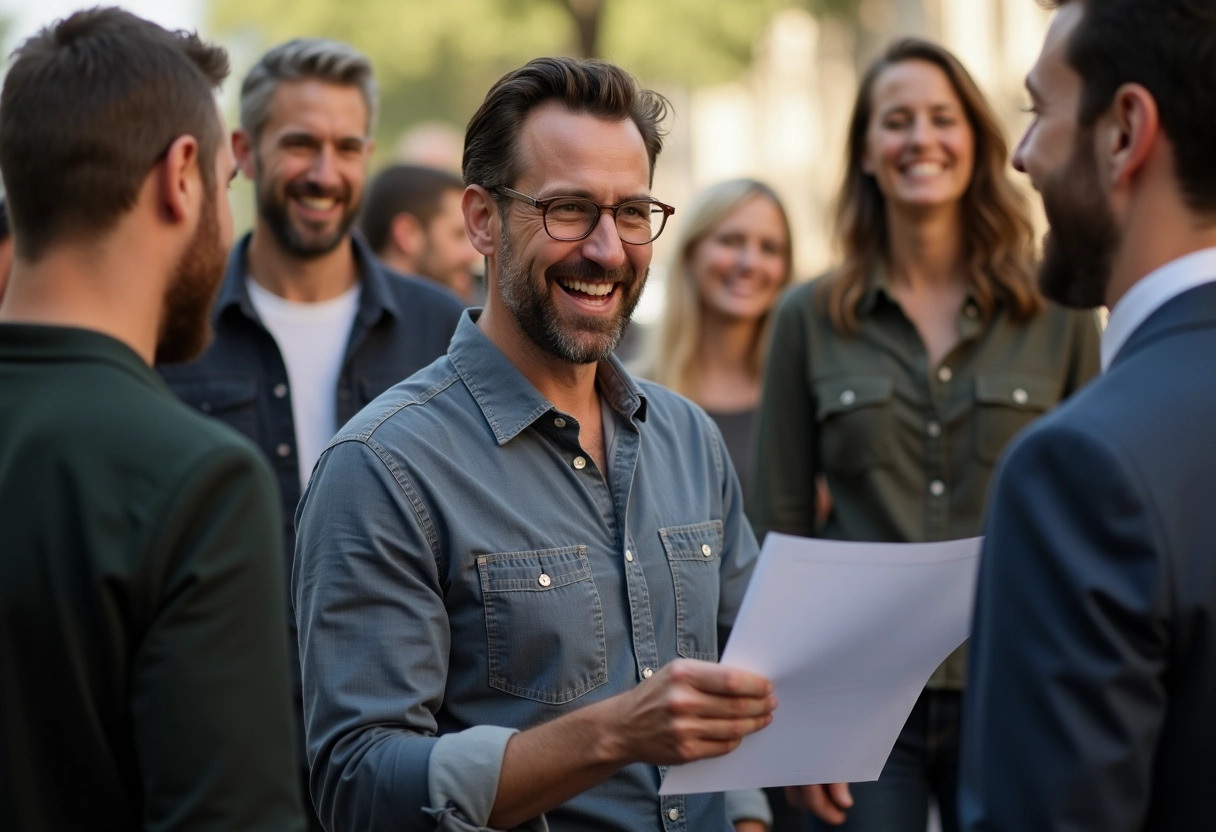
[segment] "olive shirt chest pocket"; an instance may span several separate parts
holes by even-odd
[[[976,454],[981,461],[991,464],[995,463],[1006,446],[1018,432],[1060,401],[1059,384],[1051,377],[1028,374],[990,373],[977,375],[975,381],[976,412],[974,421]]]
[[[836,475],[856,475],[892,462],[895,421],[893,411],[894,382],[891,377],[878,375],[846,375],[817,380],[814,386],[817,404],[816,410],[819,435],[820,469]]]
[[[553,549],[481,555],[476,558],[485,612],[489,685],[494,688],[519,697],[556,705],[568,703],[607,681],[607,661],[603,610],[584,545]]]
[[[720,595],[720,561],[723,536],[723,525],[721,519],[702,523],[660,529],[659,533],[668,559],[672,575],[676,609],[677,651],[682,657],[714,661],[718,658],[717,619]]]

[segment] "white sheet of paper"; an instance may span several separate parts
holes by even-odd
[[[981,538],[922,544],[896,544],[845,542],[768,534],[721,663],[763,674],[773,682],[778,703],[773,722],[726,755],[669,769],[659,794],[694,793],[769,786],[876,780],[931,672],[969,635]]]

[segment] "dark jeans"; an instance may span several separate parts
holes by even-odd
[[[925,832],[931,797],[936,801],[941,816],[942,832],[958,832],[956,802],[958,775],[961,692],[925,689],[918,699],[877,781],[849,785],[854,801],[844,826],[830,826],[810,816],[806,829],[810,832],[841,830],[845,832]]]

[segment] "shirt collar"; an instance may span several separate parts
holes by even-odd
[[[357,318],[364,327],[372,327],[385,313],[399,319],[402,311],[388,283],[393,279],[403,279],[387,270],[375,257],[360,235],[352,233],[350,237],[361,284],[360,303]],[[250,300],[245,280],[247,273],[247,251],[253,232],[248,232],[234,245],[229,257],[224,282],[215,304],[213,316],[216,321],[232,307],[237,307],[249,318],[257,321],[258,317]]]
[[[481,309],[466,309],[460,319],[448,351],[449,359],[481,410],[499,445],[504,445],[542,416],[556,409],[488,338],[476,325]],[[596,377],[600,392],[612,408],[627,420],[645,420],[646,397],[613,354],[598,364]]]
[[[885,265],[880,263],[874,269],[867,283],[866,289],[858,306],[858,316],[866,316],[872,314],[878,304],[880,297],[891,304],[896,302],[890,290],[890,280],[888,271]],[[973,288],[968,284],[965,296],[964,305],[961,311],[960,334],[961,339],[965,340],[977,334],[983,327],[978,314],[979,307]],[[996,297],[995,302],[999,308],[1003,301]]]
[[[1168,301],[1188,290],[1209,282],[1216,282],[1216,247],[1193,252],[1176,259],[1156,269],[1133,284],[1111,311],[1107,325],[1101,338],[1100,353],[1102,372],[1107,371],[1114,359],[1136,329]]]

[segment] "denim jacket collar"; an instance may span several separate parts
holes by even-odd
[[[357,316],[358,323],[365,329],[373,327],[386,313],[400,319],[401,311],[386,282],[393,276],[386,268],[379,268],[370,249],[358,234],[351,233],[350,238],[362,288]],[[230,307],[238,307],[247,318],[255,321],[260,320],[250,300],[245,278],[247,274],[247,252],[253,232],[248,232],[234,245],[229,257],[224,281],[213,310],[213,320],[218,322]]]
[[[473,309],[463,313],[451,342],[448,355],[456,371],[480,408],[499,445],[504,445],[543,415],[556,409],[475,324],[481,310]],[[614,354],[598,364],[596,375],[601,394],[605,396],[610,406],[627,420],[645,420],[646,397]]]

